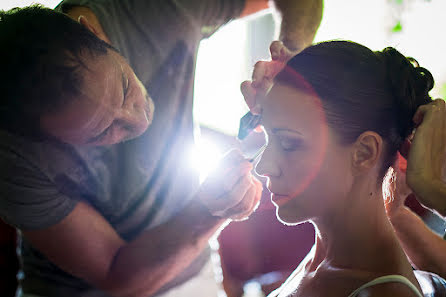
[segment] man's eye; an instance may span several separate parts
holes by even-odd
[[[99,137],[98,136],[97,141],[103,141],[108,135],[109,134],[110,134],[111,129],[111,125],[110,127],[105,130],[105,131],[101,133]]]
[[[293,151],[298,149],[302,147],[303,143],[302,140],[298,139],[281,139],[280,142],[280,144],[283,150],[286,151]]]
[[[123,90],[124,94],[124,98],[125,98],[129,90],[129,80],[127,77],[125,86]]]

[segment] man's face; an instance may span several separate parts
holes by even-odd
[[[47,133],[63,142],[75,145],[91,145],[95,146],[115,144],[141,135],[148,127],[152,120],[154,108],[153,102],[142,84],[124,58],[112,50],[108,50],[107,54],[94,57],[90,55],[84,55],[83,60],[88,69],[81,66],[82,83],[81,90],[81,96],[72,99],[69,105],[54,113],[46,115],[41,118],[41,128]]]

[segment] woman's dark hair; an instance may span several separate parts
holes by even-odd
[[[15,8],[8,11],[0,11],[0,54],[1,60],[0,85],[1,94],[0,105],[0,129],[4,129],[12,133],[33,137],[40,136],[39,120],[42,115],[56,111],[79,95],[82,84],[82,78],[79,72],[79,68],[88,66],[82,63],[81,55],[86,52],[94,56],[104,55],[111,46],[101,40],[86,28],[65,15],[39,5],[34,5],[23,8]]]
[[[347,41],[330,41],[314,45],[304,50],[289,61],[286,68],[276,78],[276,82],[288,84],[297,88],[302,88],[303,84],[295,78],[301,75],[319,96],[326,115],[327,124],[338,133],[345,144],[353,143],[362,132],[373,131],[379,134],[385,141],[387,150],[384,154],[384,160],[381,174],[382,178],[390,166],[395,162],[396,154],[405,139],[412,133],[414,126],[412,119],[418,107],[433,101],[428,93],[433,88],[434,82],[432,75],[429,71],[419,66],[414,59],[405,57],[394,48],[389,47],[381,51],[374,52],[359,44]]]

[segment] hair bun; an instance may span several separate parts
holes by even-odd
[[[382,51],[377,53],[382,58],[386,68],[386,73],[392,93],[394,95],[399,125],[399,132],[403,139],[407,137],[412,132],[414,125],[412,118],[419,106],[431,102],[432,100],[428,93],[434,87],[434,80],[432,75],[427,69],[420,67],[417,61],[412,58],[407,58],[395,49],[391,47],[387,47]]]

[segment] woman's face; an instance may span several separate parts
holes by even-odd
[[[293,224],[326,215],[335,211],[347,194],[351,180],[350,165],[350,150],[348,146],[338,144],[336,136],[326,124],[325,117],[318,98],[312,94],[281,84],[276,84],[261,102],[262,110],[262,122],[268,137],[268,145],[256,167],[258,174],[268,177],[268,189],[272,192],[271,199],[277,210],[277,216],[284,223]]]

